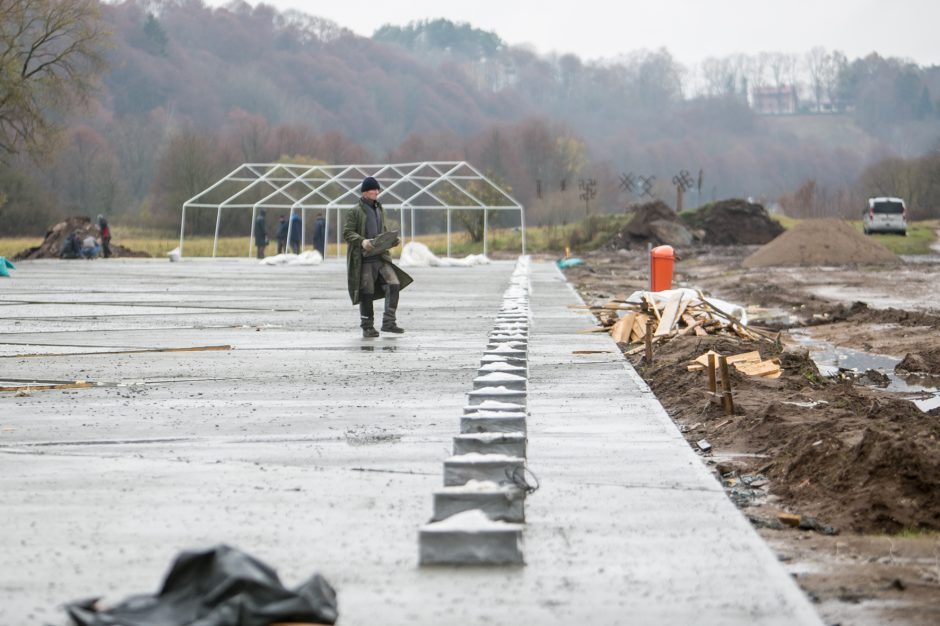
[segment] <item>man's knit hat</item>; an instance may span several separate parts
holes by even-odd
[[[376,179],[370,176],[363,179],[361,187],[361,192],[364,192],[372,190],[379,190],[380,186]]]

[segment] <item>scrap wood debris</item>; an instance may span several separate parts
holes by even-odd
[[[763,360],[758,351],[751,351],[726,357],[726,362],[742,373],[751,376],[757,376],[765,378],[779,378],[781,371],[779,359]],[[717,360],[721,355],[711,349],[693,360],[691,364],[687,366],[687,371],[703,371],[707,368],[709,355],[714,355]]]
[[[706,298],[700,291],[689,289],[676,289],[660,292],[635,292],[628,298],[614,299],[602,305],[576,305],[572,308],[586,309],[596,315],[601,326],[584,332],[609,332],[616,342],[629,344],[645,342],[648,327],[654,342],[693,333],[698,336],[724,334],[752,340],[775,340],[772,333],[748,327],[746,311],[738,306],[711,298]]]

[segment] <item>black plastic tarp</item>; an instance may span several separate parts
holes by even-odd
[[[265,626],[279,622],[334,624],[338,616],[335,590],[317,573],[295,589],[290,591],[282,585],[275,571],[260,561],[226,544],[205,550],[183,552],[176,558],[158,594],[132,596],[115,606],[99,611],[94,608],[97,598],[67,604],[66,609],[74,624],[81,626]]]

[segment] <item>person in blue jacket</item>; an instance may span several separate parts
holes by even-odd
[[[321,214],[317,214],[315,221],[313,237],[313,247],[320,253],[321,257],[325,257],[326,231],[326,225],[324,216]]]
[[[291,250],[294,254],[299,254],[300,250],[302,231],[302,223],[300,213],[294,213],[291,218],[289,242]]]

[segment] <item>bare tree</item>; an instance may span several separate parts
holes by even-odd
[[[822,69],[821,80],[824,92],[833,111],[841,110],[843,106],[839,101],[838,96],[840,77],[844,72],[849,64],[844,53],[836,50],[827,56],[826,61]]]
[[[701,65],[701,70],[705,85],[705,94],[711,97],[726,97],[733,96],[736,92],[737,74],[728,57],[719,58],[711,57],[704,60]]]
[[[746,74],[750,89],[755,90],[759,90],[766,86],[766,81],[767,53],[762,52],[748,58],[747,69]]]
[[[820,46],[816,46],[806,53],[804,60],[804,64],[810,80],[810,85],[815,102],[815,108],[818,113],[822,108],[822,98],[824,91],[824,76],[830,56],[824,48]]]
[[[76,103],[84,103],[92,92],[97,78],[104,69],[102,50],[109,40],[99,18],[98,0],[0,0],[0,152],[10,156],[24,150],[41,149],[57,130],[56,119]]]

